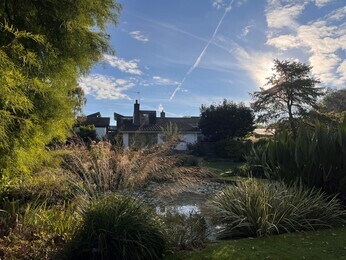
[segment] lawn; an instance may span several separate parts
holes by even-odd
[[[214,159],[209,159],[207,160],[203,160],[200,164],[201,166],[212,170],[214,174],[213,177],[216,181],[223,181],[232,183],[233,182],[241,180],[248,177],[238,176],[239,171],[238,168],[244,163],[234,162],[230,160]]]
[[[217,260],[224,259],[306,259],[346,259],[346,228],[340,228],[336,229],[310,232],[293,233],[261,238],[248,238],[236,240],[229,240],[218,243],[208,245],[205,249],[199,251],[181,252],[166,257],[165,259],[213,259]]]
[[[226,172],[234,169],[238,164],[228,160],[204,160],[201,162],[201,166],[204,167],[210,168],[218,172],[219,173]]]

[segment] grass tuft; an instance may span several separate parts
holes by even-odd
[[[164,249],[164,235],[161,228],[161,224],[153,210],[147,208],[140,202],[133,198],[122,195],[110,194],[93,202],[84,212],[82,222],[67,248],[66,254],[69,259],[160,259]]]
[[[235,186],[230,186],[215,196],[210,202],[214,210],[216,221],[220,223],[222,228],[220,229],[219,238],[227,238],[247,236],[264,236],[304,230],[313,230],[342,225],[345,221],[345,211],[340,203],[335,197],[331,197],[318,190],[312,189],[305,189],[300,185],[295,185],[288,187],[284,184],[254,179],[250,179],[242,182],[238,182]]]

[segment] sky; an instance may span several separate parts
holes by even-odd
[[[312,75],[322,80],[320,86],[338,89],[346,86],[346,0],[187,0],[117,0],[123,7],[117,26],[109,26],[107,31],[111,37],[110,43],[115,51],[115,55],[105,54],[101,62],[93,67],[89,74],[80,78],[79,83],[86,95],[87,103],[82,112],[86,115],[100,111],[102,116],[111,117],[111,125],[115,124],[113,117],[114,112],[124,115],[132,115],[134,100],[139,99],[142,110],[166,111],[166,117],[199,116],[201,104],[207,105],[220,102],[225,99],[248,104],[251,100],[249,93],[260,90],[266,82],[266,78],[272,74],[273,59],[303,62],[312,66]]]

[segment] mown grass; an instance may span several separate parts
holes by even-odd
[[[233,183],[247,179],[247,176],[243,176],[243,174],[240,169],[240,167],[245,164],[243,163],[235,162],[228,160],[221,160],[219,159],[216,158],[212,159],[205,159],[201,161],[200,166],[213,173],[212,178],[212,180],[225,182],[229,183]]]
[[[253,239],[254,238],[248,238],[236,240],[230,240],[208,245],[205,249],[198,251],[181,252],[171,255],[165,257],[165,259],[213,259],[217,260],[228,259],[311,259],[346,259],[346,227],[336,229],[308,232],[303,232],[278,235]]]
[[[206,167],[214,170],[215,172],[220,173],[226,172],[232,170],[240,164],[241,163],[235,163],[229,160],[204,160],[200,163],[202,167]]]

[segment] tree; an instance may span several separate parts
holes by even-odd
[[[75,115],[84,101],[83,96],[77,82],[80,76],[88,72],[92,65],[99,61],[105,52],[113,53],[108,43],[109,37],[106,33],[106,26],[111,22],[116,25],[121,6],[113,0],[18,0],[5,0],[0,2],[0,155],[0,177],[8,176],[18,172],[29,172],[38,165],[46,155],[45,145],[54,139],[64,139],[73,123]]]
[[[323,99],[321,103],[321,110],[322,112],[340,114],[346,114],[346,88],[342,88],[344,89],[335,90],[328,93],[326,95]]]
[[[317,98],[323,95],[323,89],[315,86],[315,85],[321,82],[310,75],[312,67],[308,65],[299,62],[295,62],[274,60],[274,74],[267,79],[268,80],[266,84],[270,88],[261,88],[261,91],[255,92],[251,95],[254,101],[251,106],[258,115],[258,122],[266,123],[269,122],[283,122],[288,121],[290,129],[294,136],[296,136],[296,122],[297,117],[304,115],[310,108],[316,106]]]
[[[226,138],[241,137],[252,131],[254,128],[254,116],[251,109],[247,107],[242,103],[237,104],[231,101],[224,99],[223,102],[217,105],[211,105],[208,107],[202,105],[200,110],[201,112],[201,118],[199,122],[199,126],[203,133],[209,140],[216,141],[226,139]]]

